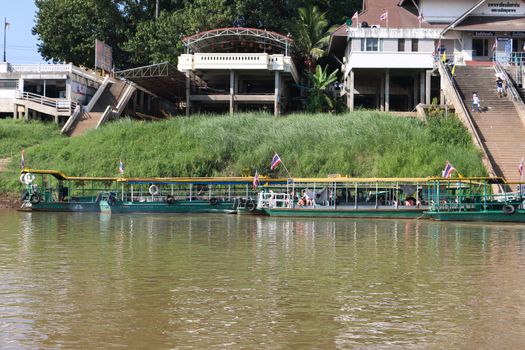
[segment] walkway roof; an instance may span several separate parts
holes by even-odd
[[[190,36],[184,37],[182,41],[189,53],[202,52],[210,53],[221,52],[266,52],[276,54],[281,53],[290,55],[295,43],[290,37],[274,32],[263,29],[235,27],[229,28],[220,28],[198,33]]]
[[[177,68],[168,62],[167,62],[129,69],[116,72],[117,76],[131,81],[160,97],[171,101],[178,100],[185,98],[185,89],[186,79],[185,74],[177,70]],[[197,77],[191,74],[192,85],[205,86],[205,83]]]

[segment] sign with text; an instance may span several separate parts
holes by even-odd
[[[95,66],[102,69],[107,72],[111,72],[113,67],[112,54],[112,48],[103,42],[96,39],[95,44]]]
[[[478,15],[510,17],[515,16],[525,16],[525,3],[521,0],[491,0],[487,1],[472,14]]]

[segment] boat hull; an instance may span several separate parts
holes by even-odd
[[[98,202],[39,202],[41,203],[31,204],[31,211],[56,212],[100,212],[100,206]]]
[[[428,217],[434,220],[443,221],[460,221],[483,222],[525,222],[525,210],[517,210],[511,214],[507,214],[501,211],[486,211],[474,212],[470,211],[454,212],[429,212]]]
[[[100,203],[100,211],[106,213],[234,213],[237,211],[233,207],[233,201],[220,201],[215,204],[209,203],[211,202],[198,200],[192,201],[177,201],[174,203],[170,204],[163,202],[121,202],[117,201],[110,205],[107,200],[102,200]]]
[[[392,208],[388,209],[355,209],[321,208],[263,208],[258,210],[255,212],[265,215],[277,217],[308,217],[351,218],[382,218],[413,219],[426,218],[425,209],[416,208],[396,209]]]

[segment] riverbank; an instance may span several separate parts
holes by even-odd
[[[44,169],[56,169],[73,176],[113,176],[118,174],[118,165],[120,158],[125,164],[125,176],[252,176],[257,169],[260,175],[287,176],[282,165],[272,172],[269,161],[276,151],[292,175],[299,177],[323,177],[334,173],[358,177],[422,177],[439,175],[447,159],[465,176],[486,176],[479,152],[474,146],[468,133],[455,117],[432,117],[425,123],[414,118],[404,118],[374,111],[359,111],[340,115],[318,114],[294,114],[278,118],[262,113],[249,113],[232,116],[218,115],[193,116],[189,118],[174,118],[164,121],[147,123],[123,119],[81,136],[72,138],[60,136],[56,130],[47,129],[49,124],[0,120],[0,124],[12,140],[7,143],[1,143],[0,147],[9,148],[0,153],[12,157],[5,171],[0,174],[0,193],[18,194],[20,190],[18,179],[21,158],[12,151],[25,147],[25,167]],[[29,138],[16,135],[31,135],[31,130],[37,127],[52,133],[36,132]]]

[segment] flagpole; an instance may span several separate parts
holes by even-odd
[[[5,16],[4,21],[4,37],[3,54],[3,62],[6,62],[6,36],[7,24],[7,20]]]
[[[280,163],[282,164],[286,171],[289,177],[289,178],[293,178],[292,177],[285,165],[281,158],[279,157],[281,161]],[[274,154],[278,155],[277,154],[277,153],[274,149]]]

